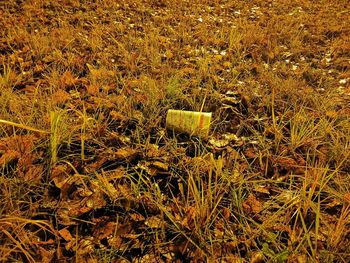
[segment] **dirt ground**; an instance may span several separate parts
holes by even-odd
[[[349,1],[223,0],[208,1],[172,0],[117,1],[107,0],[85,1],[65,0],[7,0],[0,3],[0,262],[326,262],[350,262],[350,5]],[[166,116],[169,109],[212,112],[209,136],[199,137],[166,129]]]

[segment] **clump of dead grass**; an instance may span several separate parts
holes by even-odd
[[[347,261],[349,257],[349,189],[347,182],[350,167],[349,148],[350,129],[347,51],[346,43],[348,28],[342,3],[325,3],[272,1],[232,2],[228,3],[148,1],[121,2],[103,1],[92,3],[25,1],[21,3],[10,2],[0,7],[3,14],[0,21],[4,26],[1,43],[0,92],[0,136],[1,192],[0,229],[3,242],[0,254],[2,259],[36,261],[74,259],[79,262],[90,258],[106,262],[116,259],[173,260],[304,262],[315,260],[331,262]],[[166,131],[164,122],[166,111],[171,108],[214,112],[211,137],[208,141]]]

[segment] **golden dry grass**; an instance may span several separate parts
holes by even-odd
[[[25,0],[0,3],[0,225],[0,260],[11,262],[175,262],[348,262],[350,258],[350,150],[350,10],[349,1],[287,1],[283,0],[265,1],[166,1],[141,0],[135,1],[59,1]],[[207,140],[165,130],[165,117],[168,109],[201,110],[214,113],[210,135]]]

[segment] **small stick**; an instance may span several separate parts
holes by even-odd
[[[34,128],[31,127],[26,125],[13,122],[0,119],[0,124],[4,124],[9,125],[20,128],[28,130],[35,132],[50,134],[51,133],[43,130],[41,130]]]

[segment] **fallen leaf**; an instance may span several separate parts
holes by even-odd
[[[48,263],[52,262],[55,252],[54,250],[48,250],[46,249],[41,246],[40,245],[39,250],[41,258],[41,263]]]
[[[257,154],[254,148],[250,147],[246,148],[244,151],[244,155],[248,158],[253,158],[257,156]]]
[[[163,171],[168,171],[169,169],[169,165],[165,163],[159,161],[155,161],[151,163],[151,166],[155,167],[155,168],[160,170]]]
[[[2,153],[0,160],[0,165],[6,165],[12,162],[17,162],[17,170],[21,172],[19,173],[23,176],[27,170],[29,165],[32,165],[32,162],[36,159],[35,152],[33,152],[33,148],[38,138],[32,135],[16,135],[14,136],[8,137],[0,140],[0,154]]]
[[[95,250],[94,237],[90,236],[92,237],[86,237],[82,239],[79,241],[78,246],[73,246],[73,250],[79,255],[81,256],[82,255],[92,254]]]
[[[195,69],[194,68],[186,67],[188,68],[184,68],[180,70],[182,76],[186,76],[191,74],[195,72]]]
[[[108,244],[111,248],[116,249],[121,249],[121,248],[123,241],[121,237],[119,236],[112,236],[112,237],[108,239]]]
[[[66,71],[61,75],[60,80],[61,87],[64,89],[66,87],[72,87],[76,85],[79,81],[79,79],[73,75],[74,74],[70,71]]]
[[[265,186],[261,185],[258,185],[254,187],[254,190],[259,193],[268,194],[269,196],[270,192],[269,189]]]
[[[42,165],[37,164],[35,165],[31,164],[27,169],[26,173],[25,171],[23,177],[26,181],[30,182],[28,181],[39,183],[41,180],[44,173],[44,166]]]
[[[250,263],[260,263],[265,262],[265,260],[264,253],[261,251],[256,252],[252,253],[252,256],[250,260]]]
[[[129,147],[124,147],[126,148],[121,148],[114,152],[113,154],[113,158],[116,159],[124,159],[129,161],[134,159],[138,156],[139,152],[139,151],[136,150]]]
[[[12,162],[18,161],[18,160],[20,157],[21,156],[19,152],[11,150],[9,150],[7,151],[1,155],[0,160],[0,166],[5,166]]]
[[[88,94],[93,96],[97,96],[99,93],[100,88],[99,87],[98,85],[88,85],[86,88]]]
[[[125,116],[121,113],[117,111],[113,110],[110,113],[110,115],[113,119],[113,121],[122,121],[126,120],[126,116]]]
[[[144,255],[140,258],[138,262],[141,263],[155,263],[159,262],[159,257],[157,255],[153,254],[146,254]]]
[[[164,227],[164,220],[163,220],[157,216],[151,216],[153,217],[149,217],[145,220],[144,224],[149,227],[154,229],[158,229]]]
[[[94,226],[93,231],[93,235],[96,239],[101,240],[108,237],[113,235],[115,233],[116,227],[116,222],[108,221],[110,222],[101,222]]]
[[[251,214],[256,214],[262,211],[263,209],[263,205],[253,194],[249,194],[248,198],[243,202],[243,208],[246,213]]]
[[[132,219],[133,220],[137,222],[142,221],[146,220],[144,219],[146,218],[142,215],[138,213],[132,213],[130,216]]]
[[[68,230],[67,228],[64,228],[58,231],[58,232],[61,237],[66,241],[68,242],[72,240],[73,238],[71,234]]]
[[[54,106],[58,105],[62,105],[64,104],[71,99],[71,95],[69,93],[62,89],[59,89],[51,95],[51,99],[50,100],[53,104]]]

